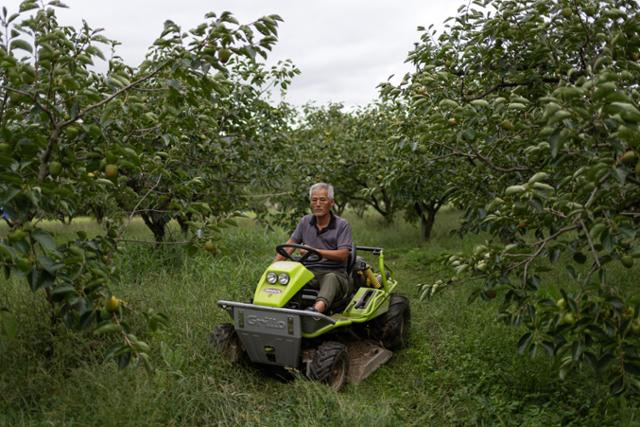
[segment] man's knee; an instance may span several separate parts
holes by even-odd
[[[332,272],[327,273],[323,276],[321,285],[325,286],[329,286],[336,287],[339,285],[339,279],[337,274]]]

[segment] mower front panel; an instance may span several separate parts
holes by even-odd
[[[299,310],[259,306],[250,304],[222,300],[217,303],[231,314],[235,329],[251,361],[257,363],[287,367],[298,368],[300,363],[301,343],[305,326],[317,328],[335,324],[335,320],[322,314]]]
[[[301,334],[300,317],[286,313],[268,312],[258,309],[236,309],[234,313],[234,324],[239,337],[252,362],[297,368],[299,363],[301,340]]]

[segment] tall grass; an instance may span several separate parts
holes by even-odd
[[[451,234],[459,218],[455,211],[444,211],[439,218],[431,241],[421,242],[415,226],[399,221],[389,227],[373,215],[360,218],[348,215],[357,244],[385,246],[385,257],[398,276],[401,292],[411,297],[413,318],[410,347],[395,354],[391,361],[358,386],[350,385],[339,394],[299,377],[281,378],[254,366],[229,364],[209,348],[207,338],[214,325],[228,320],[228,315],[216,306],[217,299],[248,300],[259,276],[274,256],[274,246],[288,238],[285,230],[267,231],[250,219],[243,219],[237,227],[224,230],[219,246],[219,254],[214,257],[203,251],[191,257],[178,246],[157,247],[128,243],[118,261],[123,279],[113,291],[140,311],[151,307],[168,315],[171,321],[165,331],[146,337],[154,347],[153,362],[157,371],[152,375],[134,367],[119,371],[112,362],[102,362],[101,355],[106,345],[86,336],[49,325],[47,307],[41,294],[32,294],[24,283],[13,279],[3,283],[0,301],[17,313],[20,327],[18,340],[0,350],[0,425],[312,425],[532,425],[622,425],[640,422],[637,402],[607,397],[606,386],[590,371],[580,372],[562,382],[558,379],[553,361],[541,355],[533,359],[516,354],[516,342],[522,331],[497,323],[497,300],[467,305],[468,287],[451,288],[430,301],[419,301],[417,284],[432,281],[446,274],[436,260],[443,251],[468,250],[487,236],[466,236],[464,240]],[[95,233],[97,225],[82,222],[67,226],[54,225],[69,234],[78,226]],[[129,232],[136,239],[152,239],[137,220]],[[566,273],[554,271],[549,278],[556,281],[568,281]],[[141,319],[133,319],[134,328]]]

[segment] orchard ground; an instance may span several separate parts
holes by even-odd
[[[446,277],[450,272],[436,260],[445,251],[470,251],[487,236],[466,236],[464,240],[451,233],[459,222],[459,213],[446,209],[438,218],[431,241],[422,242],[415,226],[399,221],[386,226],[373,214],[360,218],[347,212],[357,244],[384,246],[385,257],[399,279],[400,292],[410,297],[412,306],[412,327],[409,348],[395,354],[391,361],[358,386],[349,385],[340,394],[302,378],[281,379],[249,365],[234,366],[221,359],[207,344],[208,334],[217,323],[228,321],[227,314],[216,306],[218,298],[248,300],[261,273],[273,258],[275,245],[286,240],[287,234],[284,230],[269,231],[250,218],[239,220],[239,226],[225,229],[217,243],[217,256],[203,250],[191,257],[177,245],[153,246],[127,242],[118,261],[123,279],[113,292],[141,313],[150,307],[170,317],[166,329],[146,338],[152,346],[153,375],[134,365],[120,371],[113,362],[101,361],[108,343],[58,327],[50,328],[46,299],[31,292],[22,280],[3,280],[0,304],[17,314],[18,337],[0,346],[0,425],[300,425],[458,425],[481,424],[516,425],[629,425],[640,422],[638,403],[630,398],[608,398],[608,388],[591,369],[573,373],[560,381],[553,360],[542,354],[531,358],[517,354],[516,345],[523,330],[496,322],[500,293],[495,300],[466,303],[474,284],[445,290],[428,301],[420,301],[418,285]],[[97,234],[100,226],[85,218],[68,225],[50,224],[45,226],[70,237],[77,229]],[[126,236],[133,240],[152,238],[141,221],[133,221]],[[617,265],[609,273],[627,283],[639,271],[637,265],[630,270]],[[544,278],[571,287],[569,275],[556,269]],[[133,330],[143,330],[140,314],[130,319]],[[172,239],[181,240],[178,226],[172,223]],[[7,234],[3,224],[0,235]]]

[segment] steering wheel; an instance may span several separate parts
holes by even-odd
[[[287,259],[296,262],[303,262],[307,261],[312,262],[317,262],[324,258],[317,250],[311,247],[305,245],[295,244],[281,244],[276,247],[276,252]],[[290,254],[285,250],[288,248],[299,249],[306,251],[305,255],[297,256]]]

